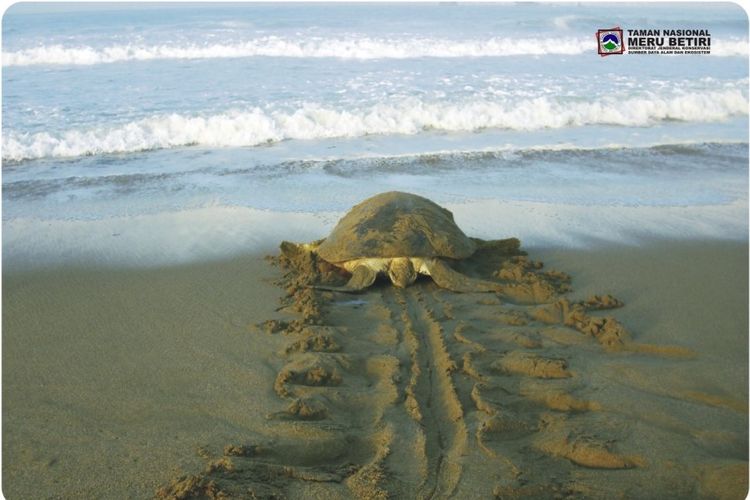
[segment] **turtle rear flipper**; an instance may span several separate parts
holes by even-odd
[[[372,269],[365,265],[359,265],[354,270],[350,279],[345,286],[334,286],[316,285],[312,288],[323,290],[350,293],[360,292],[373,284],[378,274]]]
[[[501,284],[483,280],[471,278],[454,270],[446,263],[439,259],[432,259],[426,264],[429,274],[437,285],[443,288],[453,291],[462,293],[477,292],[503,292],[504,288]]]

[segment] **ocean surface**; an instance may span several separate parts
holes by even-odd
[[[735,4],[540,4],[110,4],[15,4],[5,12],[2,22],[2,196],[3,262],[6,268],[74,262],[126,265],[162,265],[274,249],[282,239],[302,240],[322,238],[348,208],[370,195],[387,190],[415,191],[449,207],[468,234],[486,238],[520,237],[526,246],[586,246],[608,243],[636,244],[646,237],[748,239],[748,17]],[[595,31],[616,26],[626,29],[707,29],[712,36],[711,55],[598,55]]]

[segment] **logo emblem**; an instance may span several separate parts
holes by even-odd
[[[602,56],[617,54],[623,54],[625,49],[623,37],[623,30],[618,27],[608,29],[601,29],[597,31],[598,53]]]

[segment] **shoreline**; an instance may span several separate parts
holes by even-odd
[[[3,221],[3,268],[20,271],[73,266],[134,269],[170,267],[203,262],[222,262],[247,255],[276,252],[281,240],[312,241],[328,235],[345,211],[287,212],[232,206],[211,206],[158,213],[90,220],[52,220],[30,217]],[[527,248],[565,248],[581,250],[635,245],[645,247],[659,241],[683,243],[707,241],[747,242],[748,238],[748,204],[746,199],[736,199],[726,204],[699,206],[611,206],[603,207],[529,201],[511,201],[483,200],[464,203],[445,203],[458,225],[469,236],[485,239],[518,237]]]
[[[224,444],[249,442],[275,433],[266,416],[284,407],[271,386],[281,363],[276,356],[288,338],[256,332],[251,326],[268,319],[285,317],[277,308],[282,291],[271,282],[281,275],[259,254],[218,261],[147,269],[64,267],[23,272],[3,269],[3,492],[10,497],[71,496],[151,496],[172,477],[201,470],[202,455],[219,455]],[[629,405],[644,437],[634,439],[633,446],[650,459],[649,476],[669,474],[659,467],[675,452],[689,468],[713,467],[716,460],[737,465],[747,458],[747,336],[748,246],[746,242],[708,241],[653,241],[647,246],[608,245],[598,249],[525,248],[531,259],[572,275],[573,298],[609,292],[626,304],[612,313],[641,343],[679,345],[699,353],[690,361],[646,357],[635,359],[640,369],[615,391],[610,378],[627,377],[622,358],[577,359],[579,370],[586,370],[601,387],[599,394],[603,403]],[[691,428],[702,425],[705,433],[687,438],[662,428],[667,421]],[[691,391],[709,398],[685,403],[664,398],[664,388],[681,394]],[[637,413],[639,401],[650,413]]]

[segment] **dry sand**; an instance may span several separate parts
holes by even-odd
[[[748,252],[745,243],[671,243],[584,251],[529,249],[528,259],[515,254],[511,245],[495,245],[460,266],[466,274],[507,283],[508,294],[457,294],[439,289],[427,278],[402,291],[382,282],[359,296],[310,290],[309,281],[341,282],[345,278],[306,255],[281,258],[276,268],[256,256],[216,263],[147,270],[59,269],[3,275],[3,491],[8,498],[85,497],[277,496],[295,498],[493,498],[743,498],[747,489],[748,417]]]

